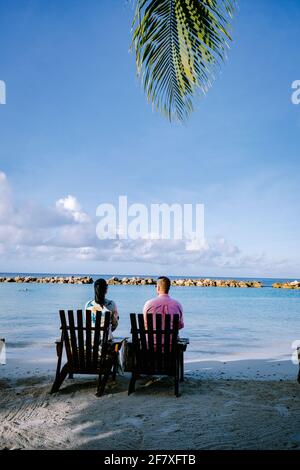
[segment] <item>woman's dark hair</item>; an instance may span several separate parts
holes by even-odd
[[[105,297],[105,293],[106,295],[108,285],[105,279],[99,278],[101,279],[96,280],[94,284],[95,298],[95,302],[100,305],[102,306],[104,305]]]

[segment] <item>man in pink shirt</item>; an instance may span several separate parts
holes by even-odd
[[[143,313],[146,322],[146,314],[162,314],[163,317],[167,314],[171,315],[171,326],[173,323],[172,318],[175,314],[179,314],[179,329],[184,328],[183,311],[181,304],[177,301],[169,296],[169,292],[171,284],[170,279],[166,277],[159,277],[157,283],[156,290],[158,295],[157,297],[146,302],[143,309]]]

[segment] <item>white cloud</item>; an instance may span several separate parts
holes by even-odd
[[[0,173],[0,223],[6,219],[6,218],[11,216],[12,210],[12,202],[11,193],[5,173],[1,172]]]
[[[2,253],[16,252],[16,247],[18,247],[18,252],[22,253],[31,248],[31,250],[36,248],[37,252],[41,253],[41,247],[70,246],[77,247],[81,245],[95,240],[94,229],[88,214],[84,212],[75,197],[70,195],[65,198],[59,199],[53,207],[44,207],[34,202],[25,202],[20,206],[16,206],[13,200],[13,196],[5,174],[0,171],[0,241],[2,248]]]
[[[200,270],[202,266],[211,267],[235,268],[270,269],[274,266],[286,265],[286,260],[276,261],[269,260],[265,254],[246,255],[235,245],[222,238],[217,238],[200,244],[196,241],[176,240],[153,240],[149,239],[131,240],[99,240],[96,236],[96,222],[82,208],[74,195],[59,198],[53,207],[44,207],[34,202],[25,202],[20,206],[15,205],[11,189],[4,173],[0,171],[0,259],[26,259],[47,261],[66,260],[77,260],[81,262],[89,261],[128,262],[144,263],[173,266],[197,266]]]
[[[90,221],[89,217],[88,216],[84,211],[83,213],[81,206],[77,200],[75,196],[69,195],[67,197],[59,199],[56,203],[56,208],[58,212],[63,214],[69,217],[73,218],[74,221],[80,223],[89,223]]]

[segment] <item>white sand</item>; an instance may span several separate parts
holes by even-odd
[[[187,377],[181,389],[182,394],[179,398],[175,398],[172,378],[143,378],[137,384],[137,392],[127,397],[128,376],[118,377],[116,383],[110,382],[104,396],[100,398],[95,397],[96,378],[80,377],[65,381],[60,392],[54,395],[49,395],[52,377],[38,373],[25,377],[5,379],[1,367],[0,394],[0,449],[104,449],[108,450],[129,449],[300,449],[300,386],[295,380],[297,369],[291,362],[249,361],[238,361],[230,363],[199,363],[186,365]]]

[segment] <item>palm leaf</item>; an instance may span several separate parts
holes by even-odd
[[[215,78],[216,70],[224,59],[231,39],[229,33],[231,19],[234,13],[236,0],[137,0],[136,12],[133,24],[133,45],[136,55],[136,61],[138,73],[141,77],[148,100],[158,110],[162,112],[171,120],[175,118],[181,121],[186,119],[193,110],[192,99],[197,89],[201,89],[205,94]]]

